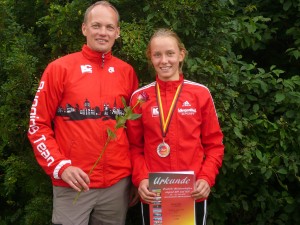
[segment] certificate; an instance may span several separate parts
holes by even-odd
[[[195,176],[193,171],[176,171],[174,172],[159,172],[149,173],[149,190],[156,193],[157,197],[156,198],[157,201],[153,204],[149,204],[150,218],[150,225],[196,225],[195,216],[195,200],[191,197],[191,193],[194,189],[195,181]]]

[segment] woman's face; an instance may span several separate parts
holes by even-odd
[[[150,47],[151,57],[151,61],[159,78],[164,81],[170,81],[179,79],[180,72],[179,67],[179,63],[183,61],[185,55],[184,51],[179,49],[178,44],[176,39],[172,37],[166,37],[162,36],[160,37],[154,37],[151,41]]]

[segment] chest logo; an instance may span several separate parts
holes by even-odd
[[[81,70],[82,74],[87,73],[92,73],[92,66],[90,65],[81,65],[80,68],[81,66]]]
[[[192,106],[188,101],[184,101],[182,105],[182,108],[178,108],[178,112],[179,114],[184,116],[185,115],[191,115],[191,116],[196,114],[197,113],[197,109],[192,107]]]
[[[185,101],[182,105],[183,107],[187,107],[192,105],[187,101]]]
[[[108,70],[109,73],[114,73],[115,71],[114,67],[109,67]]]
[[[159,116],[159,110],[157,106],[155,106],[151,108],[152,113],[152,117],[156,117]]]

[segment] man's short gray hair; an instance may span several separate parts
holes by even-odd
[[[118,25],[119,23],[120,18],[118,10],[110,3],[108,1],[102,0],[104,1],[98,1],[93,4],[86,9],[84,17],[83,23],[86,23],[88,19],[88,16],[91,11],[95,6],[100,5],[112,8],[116,13],[117,14],[118,22],[117,20]]]

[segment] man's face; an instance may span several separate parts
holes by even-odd
[[[86,35],[87,42],[87,46],[91,48],[92,50],[104,53],[110,52],[114,44],[115,40],[119,37],[120,31],[118,24],[118,18],[116,12],[110,7],[103,6],[101,5],[97,5],[91,10],[89,14],[86,22],[82,24],[82,32],[85,37]]]

